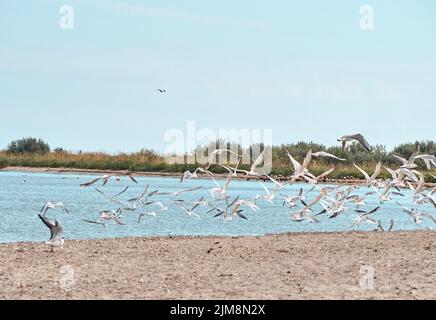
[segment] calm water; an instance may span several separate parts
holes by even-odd
[[[83,222],[83,218],[93,220],[97,220],[100,211],[115,209],[119,207],[94,190],[94,186],[87,188],[82,188],[78,185],[95,177],[86,175],[9,172],[0,172],[0,242],[37,241],[48,240],[49,232],[36,215],[46,201],[62,201],[70,211],[70,216],[58,209],[50,210],[47,215],[51,219],[56,217],[64,227],[64,236],[68,239],[79,239],[142,236],[195,235],[261,235],[269,233],[320,231],[340,231],[348,229],[355,217],[354,206],[349,205],[349,210],[335,219],[328,219],[326,215],[321,216],[321,223],[293,222],[289,214],[295,210],[282,207],[280,199],[273,204],[259,200],[258,205],[261,210],[254,212],[244,207],[244,213],[249,220],[237,219],[226,221],[222,218],[213,218],[213,213],[205,214],[210,208],[203,207],[198,211],[201,216],[200,220],[188,216],[170,202],[168,196],[156,196],[151,199],[162,201],[170,210],[159,213],[159,220],[149,216],[142,219],[141,223],[137,223],[138,213],[124,213],[122,219],[126,225],[118,225],[111,221],[107,222],[107,228]],[[215,185],[210,180],[189,180],[181,184],[177,178],[140,177],[138,186],[124,177],[121,182],[112,181],[101,189],[110,194],[114,194],[121,191],[125,185],[129,185],[129,190],[120,197],[126,199],[137,196],[144,190],[145,185],[150,184],[150,190],[174,191],[197,186],[204,187],[194,193],[184,194],[182,199],[196,201],[203,195],[211,199],[209,189]],[[434,229],[434,223],[426,219],[419,225],[414,224],[410,217],[392,201],[383,205],[381,210],[373,215],[374,219],[381,220],[386,226],[392,217],[395,222],[394,230]],[[234,181],[230,183],[229,193],[234,196],[239,195],[241,199],[250,199],[259,194],[265,194],[258,182]],[[311,186],[304,184],[284,187],[283,193],[296,195],[301,187],[308,191]],[[400,203],[412,207],[411,193],[404,191],[407,197],[394,196]],[[376,197],[369,197],[365,209],[371,209],[379,205]],[[358,230],[373,230],[375,225],[366,224],[357,227]],[[434,214],[434,209],[428,205],[424,205],[419,208]],[[364,194],[368,189],[361,188],[353,193]],[[314,198],[317,194],[315,190],[308,198]],[[159,209],[150,205],[146,210]],[[269,188],[273,189],[273,184],[266,183]]]

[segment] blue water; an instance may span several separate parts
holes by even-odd
[[[326,215],[320,216],[322,221],[318,223],[296,222],[291,220],[291,212],[297,211],[282,206],[282,200],[276,199],[273,205],[262,200],[256,203],[261,209],[255,212],[246,206],[243,213],[249,220],[235,219],[227,221],[222,218],[213,218],[214,213],[204,214],[211,208],[199,207],[200,220],[188,216],[170,201],[168,196],[156,196],[151,199],[163,202],[170,210],[158,213],[158,219],[148,216],[144,217],[140,223],[137,222],[138,216],[136,212],[123,213],[122,219],[125,225],[118,225],[111,221],[107,222],[107,228],[83,222],[82,219],[96,220],[101,210],[111,210],[119,207],[94,190],[95,186],[100,187],[100,183],[88,188],[81,188],[78,184],[94,179],[96,175],[8,172],[0,172],[0,243],[47,240],[50,232],[41,222],[37,215],[46,201],[62,201],[71,213],[69,215],[58,209],[51,210],[46,214],[50,219],[57,218],[64,227],[64,236],[68,239],[83,239],[142,236],[195,235],[223,235],[234,236],[289,232],[336,231],[348,230],[356,215],[353,204],[348,205],[349,210],[334,219],[329,219]],[[201,190],[178,197],[195,202],[202,195],[211,200],[209,189],[215,186],[212,181],[202,179],[185,181],[182,185],[178,178],[146,177],[138,177],[138,185],[124,177],[120,182],[112,181],[101,189],[110,194],[118,193],[128,184],[129,190],[119,198],[126,199],[139,196],[146,185],[150,185],[150,191],[158,189],[162,192],[180,190],[201,185]],[[376,220],[381,220],[386,226],[392,218],[395,222],[394,230],[434,229],[435,224],[426,218],[418,225],[392,201],[382,204],[382,209],[372,216]],[[228,193],[234,196],[240,195],[240,199],[251,199],[258,194],[264,194],[262,187],[255,181],[236,180],[231,182]],[[282,193],[296,195],[300,189],[309,190],[310,186],[306,184],[297,184],[283,188]],[[406,197],[393,196],[395,200],[409,207],[414,207],[409,190],[404,190]],[[367,198],[367,205],[362,208],[368,210],[380,205],[376,196]],[[354,230],[373,230],[377,225],[362,224]],[[421,205],[420,210],[435,213],[434,209],[428,205]],[[352,194],[364,194],[369,190],[362,187]],[[308,202],[317,195],[316,189],[308,197]],[[146,211],[154,209],[158,212],[158,207],[149,206]],[[273,183],[265,183],[269,189],[273,188]],[[319,206],[314,211],[321,210]],[[217,180],[222,185],[223,181]]]

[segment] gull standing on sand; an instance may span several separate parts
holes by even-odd
[[[61,224],[57,220],[51,221],[44,216],[45,215],[38,214],[38,216],[45,225],[49,228],[50,232],[50,239],[47,241],[45,243],[51,246],[51,252],[55,251],[54,250],[54,247],[59,247],[63,245],[64,244],[64,240],[62,236],[63,232],[63,228]]]
[[[358,133],[359,134],[347,135],[346,135],[338,139],[337,141],[342,143],[342,148],[345,150],[347,143],[350,142],[356,141],[362,145],[366,150],[371,151],[371,148],[369,144],[365,138],[362,134]]]

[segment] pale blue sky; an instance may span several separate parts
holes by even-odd
[[[10,140],[27,136],[42,137],[53,147],[60,146],[74,150],[132,151],[145,147],[164,151],[166,144],[163,139],[165,130],[171,128],[184,129],[188,120],[196,120],[198,128],[225,129],[273,129],[274,144],[311,140],[331,146],[343,134],[362,132],[372,144],[385,144],[389,148],[396,144],[417,139],[435,139],[436,99],[436,2],[432,0],[413,1],[399,0],[367,1],[344,0],[324,1],[261,1],[257,0],[183,1],[132,1],[110,0],[54,1],[44,0],[26,1],[0,0],[0,148],[5,147]],[[66,31],[59,28],[59,7],[64,4],[72,5],[75,11],[75,31]],[[375,31],[362,31],[359,26],[360,18],[359,7],[365,4],[373,5],[375,12]],[[168,95],[156,94],[155,88],[166,88]]]

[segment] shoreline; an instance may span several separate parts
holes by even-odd
[[[436,299],[436,238],[433,231],[359,232],[312,233],[290,233],[273,235],[240,237],[143,237],[90,240],[67,240],[63,248],[56,248],[52,254],[46,244],[33,242],[0,244],[0,258],[4,262],[0,267],[0,299],[214,299],[431,299]],[[373,273],[373,288],[366,288],[359,285],[369,267]]]
[[[226,239],[257,238],[279,236],[318,236],[322,235],[335,236],[339,236],[345,234],[360,234],[362,235],[376,233],[382,233],[381,231],[371,230],[345,230],[341,231],[294,231],[296,232],[289,231],[277,233],[270,233],[254,235],[175,235],[137,236],[115,237],[108,237],[85,239],[72,239],[70,238],[65,240],[66,242],[99,241],[110,240],[117,241],[121,241],[125,240],[132,241],[144,239],[149,240],[163,240],[167,239],[182,240],[205,239],[210,239],[221,238]],[[392,234],[399,233],[429,233],[434,232],[436,235],[436,229],[422,229],[420,230],[395,230],[388,232]],[[44,241],[31,240],[33,241],[22,241],[0,242],[0,247],[4,245],[17,245],[40,244]]]
[[[46,167],[33,167],[12,166],[8,167],[0,167],[0,172],[4,172],[11,171],[29,173],[41,173],[64,174],[77,174],[82,175],[105,174],[121,174],[127,171],[124,170],[94,169],[82,169],[59,167],[60,168]],[[182,177],[182,173],[170,172],[133,172],[135,176],[144,177],[157,177],[178,178]],[[365,184],[365,180],[359,179],[325,179],[324,181],[320,181],[321,184],[347,184],[354,185]],[[247,177],[242,175],[232,178],[238,180],[245,180],[249,181],[254,180],[267,181],[270,179],[263,177]],[[226,179],[229,174],[214,174],[214,178],[221,179]],[[431,188],[436,187],[436,183],[425,183],[424,186]],[[208,175],[199,174],[197,179],[207,179]],[[305,181],[298,181],[298,183],[309,183]],[[281,181],[288,181],[285,179],[278,179]]]

